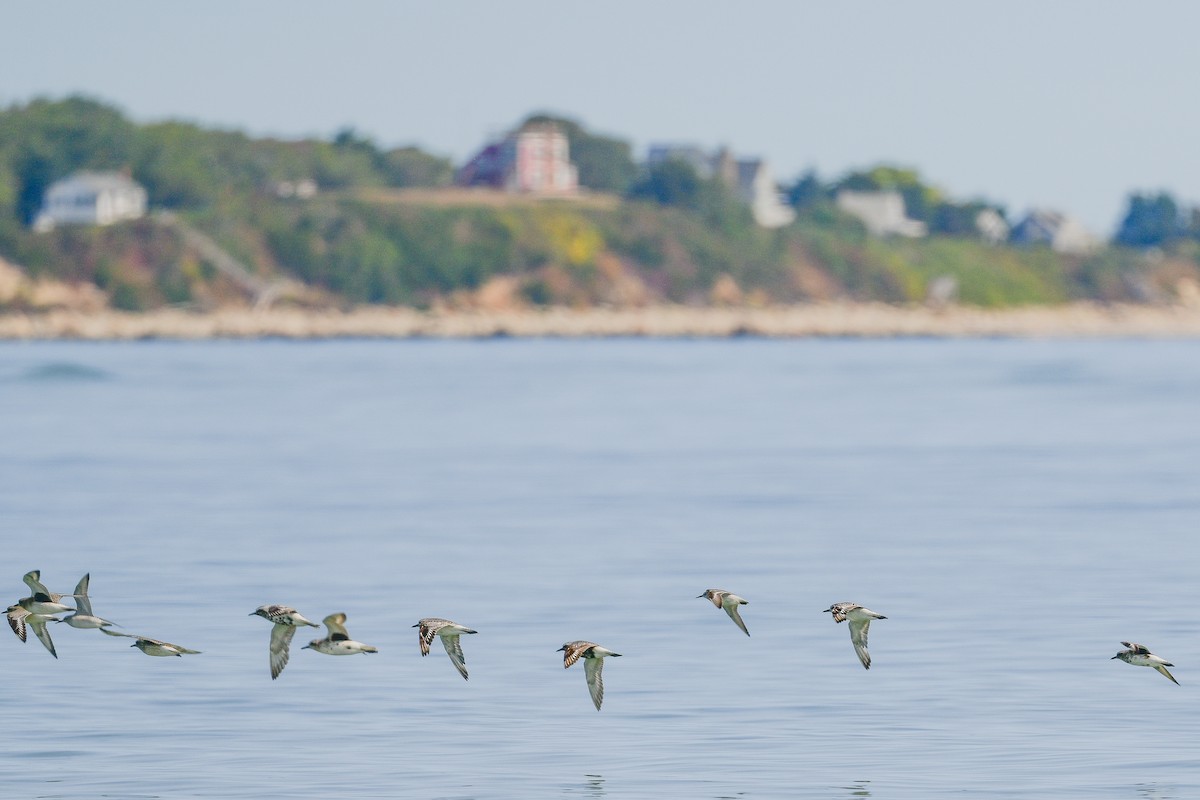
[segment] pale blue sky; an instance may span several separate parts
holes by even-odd
[[[46,1],[6,3],[0,11],[0,105],[81,92],[118,106],[138,122],[175,118],[262,135],[327,137],[349,125],[385,146],[411,144],[459,160],[533,111],[551,110],[632,142],[640,158],[651,141],[686,141],[766,158],[784,182],[813,166],[826,178],[881,162],[911,166],[956,198],[983,196],[1005,204],[1012,215],[1041,206],[1073,212],[1099,233],[1111,232],[1129,191],[1167,189],[1184,202],[1200,204],[1200,111],[1196,86],[1200,71],[1200,3],[1087,0],[985,3],[970,0],[808,3],[788,0],[719,4],[677,0],[610,0],[600,3],[536,0],[467,3],[370,0],[336,4],[293,0],[73,3]]]

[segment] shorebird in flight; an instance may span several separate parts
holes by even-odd
[[[347,617],[345,613],[334,613],[324,618],[323,622],[328,630],[328,635],[323,639],[313,640],[301,649],[312,649],[317,652],[329,655],[350,655],[360,653],[378,653],[377,648],[350,639],[345,624]]]
[[[460,641],[460,634],[474,634],[478,632],[443,618],[423,618],[414,627],[419,628],[419,641],[422,657],[429,654],[431,645],[435,637],[440,638],[450,659],[464,680],[468,680],[468,671],[465,665],[465,660]]]
[[[723,608],[736,625],[748,636],[750,635],[746,626],[740,616],[738,609],[739,605],[746,605],[748,601],[723,589],[709,589],[697,598],[707,598],[718,608]]]
[[[1150,667],[1154,669],[1179,686],[1179,683],[1168,670],[1173,664],[1153,654],[1144,646],[1136,643],[1122,642],[1127,649],[1116,654],[1112,659],[1119,659],[1129,664]]]
[[[146,655],[160,657],[181,656],[185,654],[197,654],[201,652],[163,641],[138,635],[111,631],[106,628],[99,629],[108,636],[131,638],[136,640],[130,647],[136,647]]]
[[[59,602],[63,598],[73,596],[64,594],[51,593],[40,580],[40,570],[33,570],[23,575],[23,581],[30,588],[32,596],[18,600],[19,605],[31,614],[50,615],[75,611],[75,609]]]
[[[869,669],[871,664],[871,658],[867,648],[868,633],[870,622],[875,619],[886,619],[886,616],[879,614],[857,604],[848,602],[834,603],[825,613],[832,613],[835,623],[840,623],[848,620],[851,639],[856,653],[865,669]]]
[[[73,628],[86,629],[103,628],[116,624],[94,615],[88,593],[90,578],[90,573],[84,575],[77,584],[74,595],[76,602],[76,608],[74,613],[60,620]]]
[[[582,658],[584,662],[585,675],[590,694],[597,711],[600,710],[604,696],[604,687],[602,675],[603,657],[620,657],[621,655],[589,641],[573,641],[565,644],[558,651],[564,653],[564,668],[568,668]]]
[[[6,609],[6,617],[10,627],[22,642],[27,641],[27,629],[32,628],[38,639],[53,656],[57,658],[56,650],[46,623],[62,621],[55,614],[77,611],[76,609],[59,602],[62,598],[72,596],[50,592],[40,580],[40,570],[34,570],[25,574],[22,579],[31,591],[31,595],[21,599]]]
[[[301,615],[292,607],[275,605],[262,605],[249,615],[262,617],[273,623],[269,647],[269,657],[271,676],[273,680],[277,678],[289,661],[290,646],[297,627],[302,626],[320,627]]]
[[[32,613],[17,603],[6,608],[6,616],[10,627],[23,643],[27,640],[27,627],[32,629],[39,640],[53,656],[57,658],[56,650],[45,623],[61,621],[56,617]]]

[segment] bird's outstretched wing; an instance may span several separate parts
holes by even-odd
[[[465,659],[462,648],[459,635],[449,635],[441,637],[445,648],[450,659],[464,680],[468,679],[468,673],[465,663]]]
[[[296,630],[295,626],[280,624],[274,624],[272,628],[269,650],[270,671],[273,680],[277,678],[289,661],[290,645]]]
[[[26,618],[29,612],[19,605],[8,606],[6,614],[9,626],[22,642],[27,642],[27,633]]]
[[[738,604],[734,604],[724,607],[727,613],[736,625],[748,636],[750,635],[745,624],[740,616]]]
[[[591,697],[597,710],[600,711],[604,696],[604,687],[602,674],[603,664],[603,658],[589,658],[584,660],[585,675]]]
[[[870,624],[870,619],[858,621],[850,619],[849,626],[851,638],[855,651],[859,658],[865,669],[870,669],[871,658],[867,648],[868,633]]]
[[[32,628],[37,637],[50,653],[53,657],[57,658],[55,647],[48,630],[45,618],[35,616],[34,619],[28,622],[29,627]]]
[[[348,616],[344,613],[334,613],[325,617],[323,621],[328,630],[328,638],[335,641],[340,640],[344,641],[350,639],[345,624]]]
[[[90,578],[90,573],[83,576],[78,583],[74,591],[74,595],[76,602],[76,614],[80,616],[94,616],[88,593]]]

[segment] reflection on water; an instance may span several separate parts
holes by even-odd
[[[65,382],[76,381],[100,381],[109,379],[113,376],[106,371],[85,364],[70,362],[53,362],[31,366],[18,376],[25,381],[61,381]]]
[[[568,785],[563,788],[563,795],[573,797],[596,798],[602,798],[606,796],[605,783],[603,776],[595,774],[585,774],[582,784]]]
[[[849,791],[848,797],[871,797],[871,794],[868,788],[869,781],[861,781],[844,788],[848,793]]]

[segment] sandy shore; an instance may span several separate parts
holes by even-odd
[[[954,307],[939,310],[878,304],[817,304],[759,309],[711,309],[670,306],[641,309],[537,310],[518,312],[429,312],[392,308],[364,308],[348,312],[283,309],[256,310],[231,309],[205,313],[165,310],[143,313],[54,311],[40,314],[0,313],[0,340],[74,339],[93,340],[256,338],[275,337],[303,339],[349,337],[386,338],[432,337],[463,338],[498,336],[535,337],[720,337],[743,335],[774,337],[991,337],[1056,338],[1075,337],[1200,338],[1200,309],[1179,307],[1073,305],[1000,310]]]

